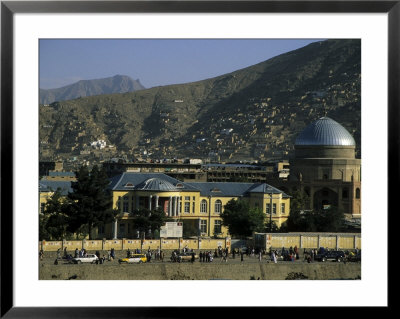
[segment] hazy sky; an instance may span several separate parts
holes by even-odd
[[[146,88],[171,84],[178,84],[202,80],[227,73],[259,63],[277,55],[305,46],[311,42],[320,41],[316,39],[276,40],[220,39],[188,40],[184,39],[136,40],[119,39],[95,40],[86,39],[58,40],[45,39],[40,41],[40,87],[45,89],[56,88],[71,84],[77,81],[110,77],[117,74],[129,76],[134,79],[138,79]]]

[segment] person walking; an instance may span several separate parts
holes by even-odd
[[[160,251],[160,256],[161,262],[164,262],[164,253],[161,249]]]
[[[262,253],[260,250],[259,255],[259,262],[263,261],[262,260]]]
[[[241,257],[241,262],[243,262],[243,252],[240,253]]]
[[[115,252],[114,248],[111,248],[111,257],[113,261],[115,258]]]
[[[278,263],[277,262],[276,252],[274,251],[272,251],[271,259],[274,263]]]

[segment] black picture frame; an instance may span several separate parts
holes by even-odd
[[[184,316],[189,316],[196,312],[191,310],[181,311],[175,307],[165,308],[135,308],[133,313],[130,307],[117,308],[111,307],[26,307],[14,307],[13,296],[15,292],[13,286],[13,260],[7,252],[13,252],[13,243],[8,239],[13,237],[13,220],[12,216],[13,208],[13,185],[13,119],[13,16],[17,13],[120,13],[125,12],[148,13],[197,13],[201,12],[210,13],[236,12],[255,13],[261,12],[270,13],[388,13],[388,91],[388,169],[388,206],[394,208],[393,202],[399,175],[398,169],[399,157],[399,127],[400,65],[400,0],[392,1],[369,1],[365,0],[353,1],[284,1],[280,0],[266,1],[259,1],[1,1],[1,196],[0,200],[1,206],[1,317],[10,318],[114,318],[143,317],[155,318],[162,317],[174,318]],[[226,309],[213,309],[213,314],[222,314]],[[379,309],[384,310],[390,309],[390,297],[388,303],[389,307]],[[383,256],[389,256],[390,247],[388,252],[383,252]],[[310,311],[304,307],[301,312]],[[341,311],[332,309],[333,313]],[[391,244],[388,237],[388,245]],[[208,317],[207,312],[203,315]]]

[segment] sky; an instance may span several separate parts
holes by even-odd
[[[118,75],[126,75],[135,80],[139,79],[142,85],[148,88],[173,84],[178,84],[199,81],[235,71],[267,60],[273,57],[305,46],[321,39],[197,39],[54,39],[41,39],[39,43],[39,70],[40,88],[46,89],[63,87],[81,80],[99,79]]]

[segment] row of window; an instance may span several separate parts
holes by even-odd
[[[214,223],[214,233],[217,234],[222,233],[222,221],[220,220],[215,220]],[[200,220],[200,232],[203,233],[207,233],[207,220]]]
[[[272,205],[272,214],[277,214],[277,205],[278,204],[274,203]],[[286,212],[285,211],[285,203],[281,203],[281,210],[280,212],[283,216]],[[270,205],[268,202],[266,205],[266,214],[270,214]]]
[[[222,200],[216,200],[214,204],[214,213],[219,214],[222,212]],[[186,196],[185,201],[183,207],[183,213],[190,213],[190,196]],[[208,203],[204,198],[200,203],[200,213],[208,213]],[[127,197],[123,197],[123,211],[128,213],[129,206],[129,202]],[[272,213],[275,214],[277,213],[277,204],[273,203]],[[285,203],[281,203],[281,214],[285,214]],[[270,215],[270,205],[268,202],[266,205],[266,213]],[[195,213],[195,202],[192,202],[192,213]],[[182,197],[180,197],[180,213],[182,213]],[[132,201],[132,211],[134,210],[134,206]],[[118,201],[118,209],[120,206],[120,201]],[[193,201],[195,198],[193,196]],[[142,202],[142,197],[141,200]]]

